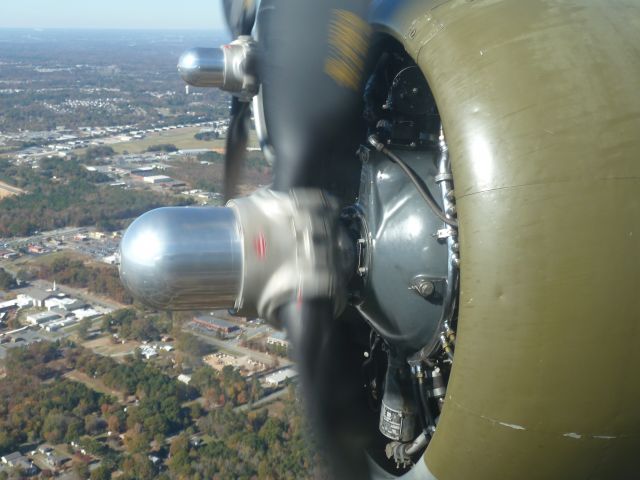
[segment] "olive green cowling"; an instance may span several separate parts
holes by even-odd
[[[428,468],[439,480],[552,479],[640,479],[640,0],[455,0],[404,2],[382,27],[397,37],[422,68],[435,95],[451,153],[459,217],[462,266],[459,329],[453,372],[439,426],[425,456]]]

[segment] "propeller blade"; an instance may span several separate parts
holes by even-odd
[[[334,319],[331,300],[308,300],[290,304],[282,308],[280,313],[294,347],[294,354],[300,376],[306,414],[309,418],[317,441],[315,443],[328,461],[331,474],[330,478],[356,480],[369,478],[367,459],[364,452],[371,440],[366,430],[366,425],[370,420],[366,406],[367,402],[361,380],[361,352],[353,343],[353,333],[349,331],[349,323],[342,318]]]
[[[223,7],[226,19],[226,21],[233,38],[236,38],[241,35],[250,35],[256,18],[256,4],[255,0],[223,0]]]
[[[227,134],[225,160],[224,195],[225,202],[237,195],[237,188],[244,169],[244,161],[248,140],[250,111],[250,104],[233,97],[231,111],[231,120]]]
[[[263,91],[265,118],[276,153],[274,189],[285,190],[295,187],[318,187],[326,185],[328,159],[352,137],[351,132],[360,125],[361,98],[369,44],[370,28],[365,19],[369,2],[365,0],[262,0],[258,14],[258,42],[259,46],[258,69]]]

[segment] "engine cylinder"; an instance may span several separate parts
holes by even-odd
[[[122,240],[120,250],[121,258],[120,273],[122,281],[135,297],[156,308],[175,310],[186,310],[210,308],[233,308],[240,293],[243,268],[243,249],[241,227],[232,208],[220,208],[168,207],[150,211],[135,220],[127,230]]]

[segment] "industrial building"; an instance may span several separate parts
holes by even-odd
[[[214,332],[222,338],[227,338],[240,332],[240,327],[232,323],[215,317],[211,315],[196,315],[193,319],[195,326]]]
[[[40,325],[44,323],[60,320],[63,317],[59,314],[51,311],[45,311],[47,312],[42,312],[30,314],[26,316],[26,321],[31,325]]]
[[[287,380],[296,378],[299,374],[292,368],[286,368],[265,376],[263,381],[266,386],[274,388],[278,387],[284,384]]]
[[[287,338],[286,333],[278,331],[271,334],[266,340],[267,345],[274,345],[279,346],[285,348],[289,348],[290,343]]]

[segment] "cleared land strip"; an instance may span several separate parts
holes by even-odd
[[[0,181],[0,198],[7,196],[24,194],[26,192],[25,191],[21,189],[5,183]]]

